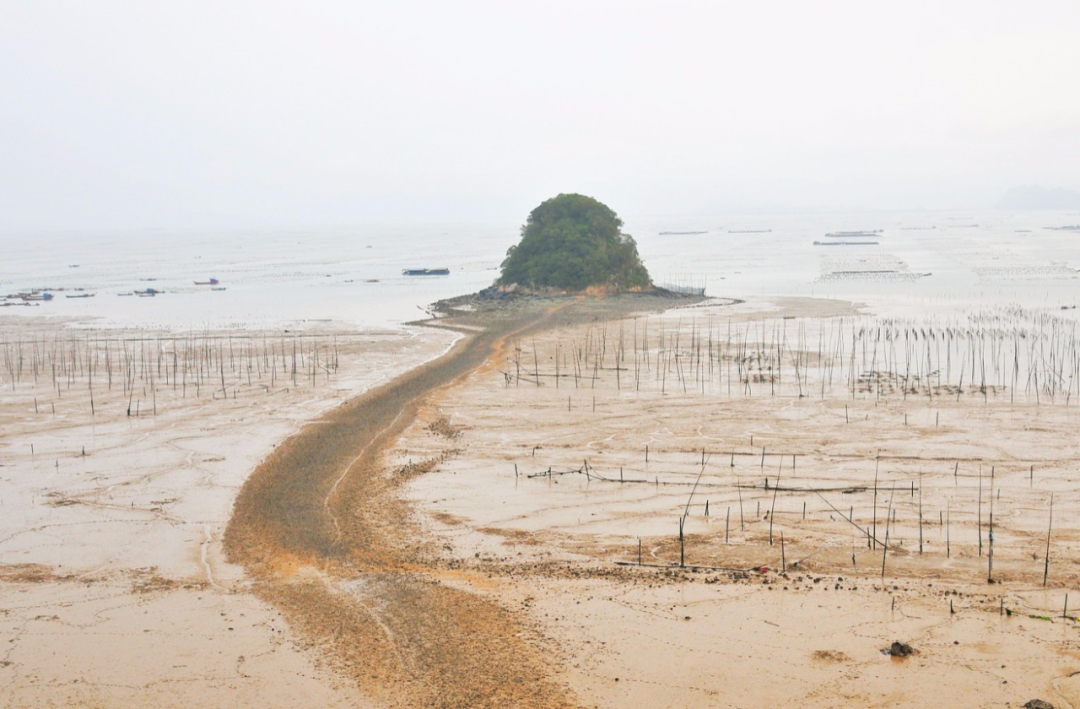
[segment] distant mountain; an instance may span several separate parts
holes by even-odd
[[[1045,210],[1080,209],[1080,192],[1060,188],[1048,189],[1039,186],[1032,185],[1011,188],[997,203],[998,209],[1017,210]]]

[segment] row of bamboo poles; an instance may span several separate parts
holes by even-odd
[[[1080,395],[1080,354],[1076,321],[1049,314],[1009,308],[943,319],[864,318],[774,319],[739,323],[711,318],[686,322],[647,317],[589,328],[583,337],[560,338],[554,343],[518,342],[504,364],[506,385],[528,384],[640,390],[644,387],[726,396],[866,397],[917,396],[933,397],[971,395],[1031,399],[1038,403],[1070,403]]]
[[[316,385],[320,379],[329,379],[338,373],[340,353],[337,336],[322,337],[293,334],[268,335],[218,334],[209,332],[142,337],[68,332],[14,337],[0,335],[0,391],[55,394],[57,400],[85,394],[91,414],[98,413],[94,398],[118,388],[128,401],[128,415],[137,392],[152,399],[156,414],[158,392],[165,388],[183,398],[203,396],[209,390],[215,397],[257,388],[269,391],[282,386]]]

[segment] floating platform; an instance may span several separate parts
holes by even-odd
[[[449,275],[450,272],[448,268],[417,268],[415,269],[403,269],[402,274],[406,276],[422,276],[445,275]]]

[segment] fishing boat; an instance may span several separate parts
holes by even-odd
[[[882,230],[871,230],[867,231],[841,231],[826,233],[825,237],[839,238],[868,237],[877,238],[878,235],[882,233]]]
[[[206,281],[195,281],[194,284],[197,285],[212,285],[210,286],[216,285],[220,282],[215,278],[211,278]]]
[[[417,268],[415,269],[403,269],[402,274],[408,276],[420,276],[443,275],[449,275],[450,272],[448,268]]]
[[[211,290],[214,291],[225,291],[227,287],[221,286],[223,287],[212,287]]]
[[[134,292],[135,295],[142,297],[151,297],[164,292],[160,291],[153,288],[147,288],[144,290],[139,290]]]
[[[19,295],[20,299],[27,302],[40,301],[48,301],[54,298],[53,294],[46,292],[40,293],[36,292],[30,293],[20,293]]]
[[[87,298],[94,297],[97,293],[80,293],[78,294],[66,294],[65,297],[68,298]]]
[[[819,246],[860,246],[879,245],[879,241],[832,241],[830,242],[814,241],[812,245]]]

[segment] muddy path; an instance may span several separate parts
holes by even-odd
[[[576,704],[558,678],[558,660],[524,621],[486,597],[456,588],[441,580],[435,556],[411,526],[408,509],[395,492],[413,471],[387,471],[382,453],[396,441],[434,391],[451,384],[483,364],[515,338],[576,318],[596,319],[623,316],[630,310],[670,308],[671,301],[635,301],[584,305],[576,301],[542,302],[457,319],[474,328],[445,355],[349,402],[312,423],[283,443],[255,470],[239,493],[223,543],[229,560],[243,565],[252,579],[255,593],[282,611],[304,642],[316,648],[334,670],[354,680],[374,702],[394,706],[481,707],[570,707]]]

